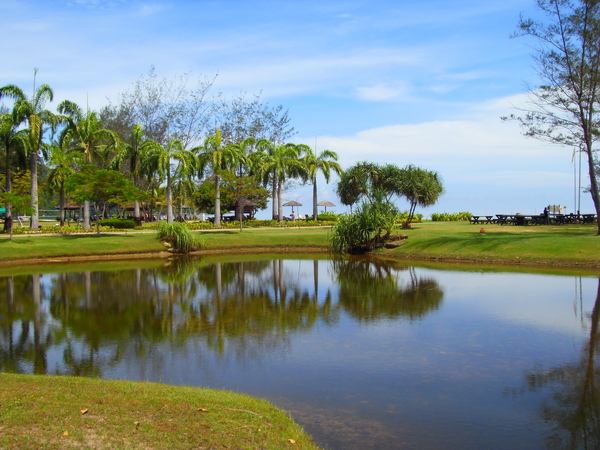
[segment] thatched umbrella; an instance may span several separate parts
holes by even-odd
[[[292,214],[294,211],[294,207],[297,206],[303,206],[303,205],[297,202],[292,200],[282,205],[283,206],[291,206],[292,208]]]
[[[327,211],[326,207],[332,207],[336,206],[336,205],[328,201],[324,201],[317,203],[317,206],[324,206],[325,208],[325,212]]]

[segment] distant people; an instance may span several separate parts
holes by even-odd
[[[549,214],[548,209],[549,208],[545,207],[543,213],[544,223],[547,224],[549,223]]]
[[[291,220],[293,221],[297,218],[295,218],[295,214],[292,210],[291,216]]]

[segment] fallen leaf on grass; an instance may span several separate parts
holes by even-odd
[[[134,421],[134,424],[137,430],[138,428],[139,430],[140,423],[136,421],[135,423]]]
[[[68,436],[69,434],[69,432],[68,431],[64,431],[63,434],[64,436]]]
[[[289,439],[288,442],[292,444],[294,444],[297,442],[295,440],[291,439]]]
[[[81,409],[80,411],[82,415],[83,415],[89,412],[89,409],[85,408],[86,409]]]
[[[204,408],[199,408],[196,410],[203,412],[208,412],[208,410]]]

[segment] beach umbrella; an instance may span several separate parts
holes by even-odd
[[[294,207],[297,206],[301,206],[303,205],[296,201],[294,201],[293,200],[281,205],[284,206],[291,206],[292,208],[292,212],[294,212]]]
[[[324,206],[325,208],[325,212],[327,211],[326,207],[332,207],[336,206],[336,205],[328,201],[324,201],[317,203],[317,206]]]

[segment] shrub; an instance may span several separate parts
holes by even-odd
[[[204,243],[203,239],[198,235],[193,233],[185,223],[177,222],[169,223],[165,222],[161,222],[158,227],[158,239],[169,244],[171,247],[172,251],[180,253],[188,253],[203,247]]]
[[[472,214],[468,212],[461,212],[457,213],[431,213],[431,221],[456,221],[469,220],[472,216]]]
[[[113,219],[104,219],[99,221],[100,226],[109,227],[116,229],[134,229],[136,226],[134,220],[126,219],[115,218]]]
[[[333,212],[320,212],[322,213],[318,214],[317,219],[319,221],[331,221],[335,222],[339,219],[338,218],[340,215]]]
[[[363,201],[356,210],[354,214],[341,216],[336,224],[332,229],[330,236],[330,246],[332,251],[336,253],[364,253],[382,246],[389,235],[397,220],[399,214],[397,208],[393,205],[389,203],[381,201],[370,203]]]
[[[408,219],[409,211],[401,211],[398,215],[397,221],[400,222],[404,222]],[[418,223],[422,222],[423,215],[424,214],[417,213],[413,214],[412,223]]]

